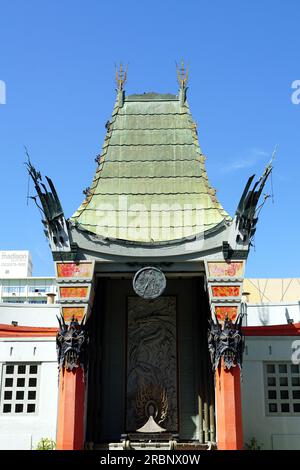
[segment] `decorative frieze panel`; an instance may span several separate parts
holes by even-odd
[[[90,296],[91,285],[79,285],[81,286],[75,285],[67,285],[69,286],[62,285],[64,286],[59,286],[59,296],[61,300],[70,302],[87,301],[89,300]]]
[[[234,322],[237,318],[238,310],[238,306],[229,305],[231,306],[216,305],[215,308],[215,315],[219,323],[223,323],[225,320],[227,318]]]
[[[76,320],[79,322],[81,322],[87,313],[88,307],[87,305],[83,305],[79,306],[75,306],[77,307],[71,306],[61,306],[61,314],[65,322],[68,323],[72,321],[72,319]]]
[[[244,275],[244,261],[233,261],[235,262],[227,261],[218,261],[214,262],[208,261],[206,264],[206,272],[208,278],[242,278]]]
[[[56,270],[56,275],[58,282],[62,280],[74,282],[77,280],[81,280],[85,279],[91,281],[93,277],[94,273],[94,261],[82,261],[78,262],[55,262]]]
[[[237,319],[240,309],[242,294],[242,287],[245,261],[208,261],[206,264],[206,270],[208,290],[212,316],[222,324],[223,324],[226,318],[233,320]]]
[[[223,297],[221,298],[232,297],[239,297],[240,295],[241,287],[238,285],[212,285],[211,288],[212,297],[217,297],[215,298]]]
[[[244,344],[241,329],[242,318],[241,313],[242,287],[245,265],[245,261],[209,261],[205,263],[206,271],[208,292],[211,311],[211,315],[208,340],[209,340],[209,348],[211,356],[213,369],[216,370],[220,363],[221,357],[223,357],[223,363],[225,368],[229,369],[238,364],[241,368],[242,360],[242,356]]]
[[[93,282],[95,261],[63,262],[59,261],[55,263],[58,288],[59,299],[61,315],[66,323],[70,323],[73,319],[80,322],[84,319],[86,320],[90,313],[94,298],[94,289]]]

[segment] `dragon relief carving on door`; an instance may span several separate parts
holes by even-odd
[[[172,432],[178,431],[177,379],[177,338],[176,315],[176,297],[172,296],[161,297],[151,300],[130,296],[128,302],[127,347],[127,376],[126,431],[134,432],[143,427],[150,417],[164,430]]]

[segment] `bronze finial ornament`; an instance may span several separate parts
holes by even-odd
[[[121,62],[118,70],[116,66],[116,81],[118,88],[118,90],[123,90],[124,85],[127,79],[127,75],[128,65],[126,65],[126,69],[124,71],[123,66],[123,65]]]
[[[181,89],[185,88],[188,80],[188,68],[187,66],[185,70],[184,62],[182,59],[181,64],[180,68],[177,63],[176,61],[177,77],[178,83]]]

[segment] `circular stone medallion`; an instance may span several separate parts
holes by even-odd
[[[153,267],[146,267],[139,270],[135,275],[133,281],[133,288],[136,294],[145,299],[154,299],[158,297],[162,294],[165,289],[166,285],[166,280],[165,276],[161,270],[157,268]]]

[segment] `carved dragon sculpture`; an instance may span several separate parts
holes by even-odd
[[[242,360],[244,348],[244,337],[241,329],[242,321],[242,317],[240,314],[235,323],[232,322],[228,317],[225,319],[223,329],[221,324],[216,319],[216,322],[209,318],[208,347],[210,353],[212,365],[214,372],[218,367],[223,356],[224,361],[224,368],[230,369],[238,365],[241,369],[242,365]]]
[[[60,327],[56,339],[57,352],[59,368],[64,368],[68,370],[72,370],[80,366],[85,370],[87,366],[87,352],[88,336],[86,328],[83,324],[84,317],[80,324],[73,316],[71,323],[70,324],[66,324],[64,319],[57,317]]]

